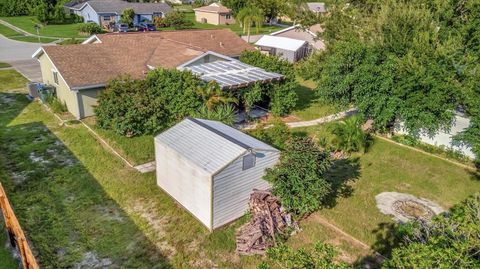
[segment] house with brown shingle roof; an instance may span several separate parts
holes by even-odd
[[[193,30],[116,34],[111,33],[92,36],[82,44],[61,46],[43,46],[32,56],[40,62],[43,82],[56,88],[56,97],[66,104],[69,112],[78,118],[83,118],[94,114],[93,108],[96,104],[98,94],[104,89],[109,80],[122,75],[127,75],[137,79],[144,78],[148,71],[157,67],[168,68],[188,69],[187,62],[197,65],[217,61],[227,61],[235,64],[241,53],[246,50],[254,50],[254,48],[229,29],[217,29],[213,30]],[[251,78],[262,74],[255,81],[268,81],[281,78],[278,74],[268,74],[260,70],[256,70],[242,66],[246,70],[251,70],[247,77]],[[246,85],[251,82],[239,80],[237,84]],[[219,70],[218,75],[223,71]]]
[[[234,24],[235,22],[234,17],[233,19],[232,11],[228,8],[219,3],[212,3],[212,4],[194,9],[196,20],[198,22],[211,24],[216,25]]]

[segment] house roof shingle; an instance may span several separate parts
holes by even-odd
[[[121,0],[91,0],[83,1],[79,0],[83,3],[74,5],[72,7],[77,9],[83,7],[86,2],[98,13],[114,13],[121,14],[125,9],[129,8],[133,8],[136,14],[151,14],[159,12],[166,13],[170,12],[172,9],[168,4],[164,3],[147,3],[129,2]]]
[[[60,46],[46,46],[42,47],[61,75],[71,89],[78,89],[95,85],[103,85],[116,76],[127,74],[135,78],[142,78],[149,69],[148,66],[170,68],[174,68],[206,52],[211,51],[232,57],[238,56],[245,50],[255,50],[252,46],[244,41],[237,35],[228,29],[218,29],[214,30],[199,30],[165,31],[145,33],[105,34],[96,36],[101,43]]]

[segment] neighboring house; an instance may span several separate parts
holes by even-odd
[[[309,10],[316,13],[326,13],[327,11],[325,3],[321,2],[307,2],[306,4]]]
[[[194,9],[195,13],[196,21],[198,22],[211,24],[216,25],[232,24],[236,22],[235,21],[232,14],[232,11],[228,8],[219,3],[212,3],[212,4]]]
[[[212,231],[241,217],[247,212],[249,195],[255,189],[265,190],[270,187],[268,183],[262,179],[266,169],[275,166],[280,156],[280,151],[240,131],[216,121],[188,118],[162,133],[155,138],[155,144],[157,184],[208,228]]]
[[[272,73],[240,63],[236,60],[244,50],[256,50],[232,31],[228,29],[217,29],[213,30],[191,30],[150,32],[146,33],[104,34],[93,36],[82,44],[61,46],[43,46],[32,56],[40,61],[43,83],[56,87],[56,95],[61,101],[66,103],[69,112],[77,118],[82,118],[94,115],[93,108],[96,104],[99,92],[104,89],[109,80],[125,74],[137,79],[144,78],[148,71],[156,67],[187,69],[195,73],[197,68],[201,69],[210,68],[209,64],[213,62],[226,62],[217,66],[223,66],[216,74],[198,73],[200,77],[206,80],[217,80],[223,88],[236,88],[248,86],[256,82],[266,83],[273,80],[282,79],[282,75]],[[249,75],[245,78],[241,77],[242,73]]]
[[[304,58],[311,54],[315,50],[321,50],[325,49],[325,44],[316,35],[323,30],[318,24],[306,29],[302,29],[298,24],[273,33],[267,36],[262,36],[255,44],[261,51],[269,54],[278,56],[291,62],[295,62]]]
[[[68,2],[64,7],[70,10],[71,13],[76,14],[83,17],[85,22],[94,22],[104,27],[107,27],[119,21],[124,10],[130,8],[134,9],[135,13],[133,24],[138,24],[142,22],[152,22],[155,17],[165,17],[172,9],[167,3],[144,3],[128,2],[120,0],[92,0],[86,1],[80,0],[77,2]]]
[[[470,119],[466,117],[461,113],[458,112],[455,116],[455,120],[451,127],[449,131],[439,131],[432,136],[422,132],[418,138],[421,142],[432,145],[440,147],[444,147],[447,149],[452,149],[460,152],[466,156],[475,159],[475,155],[473,152],[471,147],[464,145],[460,145],[454,142],[453,139],[454,136],[468,128],[470,124]],[[395,133],[405,135],[409,133],[405,129],[403,123],[397,122],[395,125]]]
[[[260,50],[261,52],[277,56],[290,62],[295,62],[300,60],[307,56],[310,52],[309,47],[309,43],[305,41],[284,37],[273,36],[267,35],[263,35],[255,44]]]

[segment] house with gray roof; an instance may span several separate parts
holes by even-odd
[[[131,8],[135,11],[134,24],[139,24],[143,22],[152,22],[155,17],[165,17],[172,9],[167,3],[143,3],[129,2],[121,0],[75,0],[65,4],[64,7],[72,13],[83,17],[85,22],[94,22],[104,27],[107,27],[119,21],[122,13],[126,9]]]
[[[326,4],[322,2],[307,2],[306,4],[309,10],[315,13],[326,13],[327,11]]]
[[[210,230],[223,226],[243,216],[248,209],[248,200],[251,193],[254,189],[265,190],[270,188],[270,184],[262,179],[267,168],[271,168],[279,161],[280,151],[238,130],[216,121],[188,118],[155,137],[156,170],[157,184]]]

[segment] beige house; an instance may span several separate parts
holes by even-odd
[[[228,8],[224,6],[219,3],[213,3],[210,5],[194,9],[195,13],[196,21],[198,22],[211,24],[216,25],[234,24],[235,22],[234,17],[233,19],[232,11]]]
[[[244,50],[254,50],[254,48],[229,29],[216,29],[214,30],[193,30],[119,34],[104,34],[93,36],[82,44],[61,46],[45,46],[36,51],[32,57],[40,62],[42,77],[45,84],[54,86],[57,98],[66,104],[69,112],[78,119],[94,115],[94,107],[97,102],[97,96],[110,80],[121,75],[129,75],[133,78],[141,79],[153,68],[159,67],[168,68],[176,68],[205,54],[205,59],[211,58],[212,53],[237,58]]]

